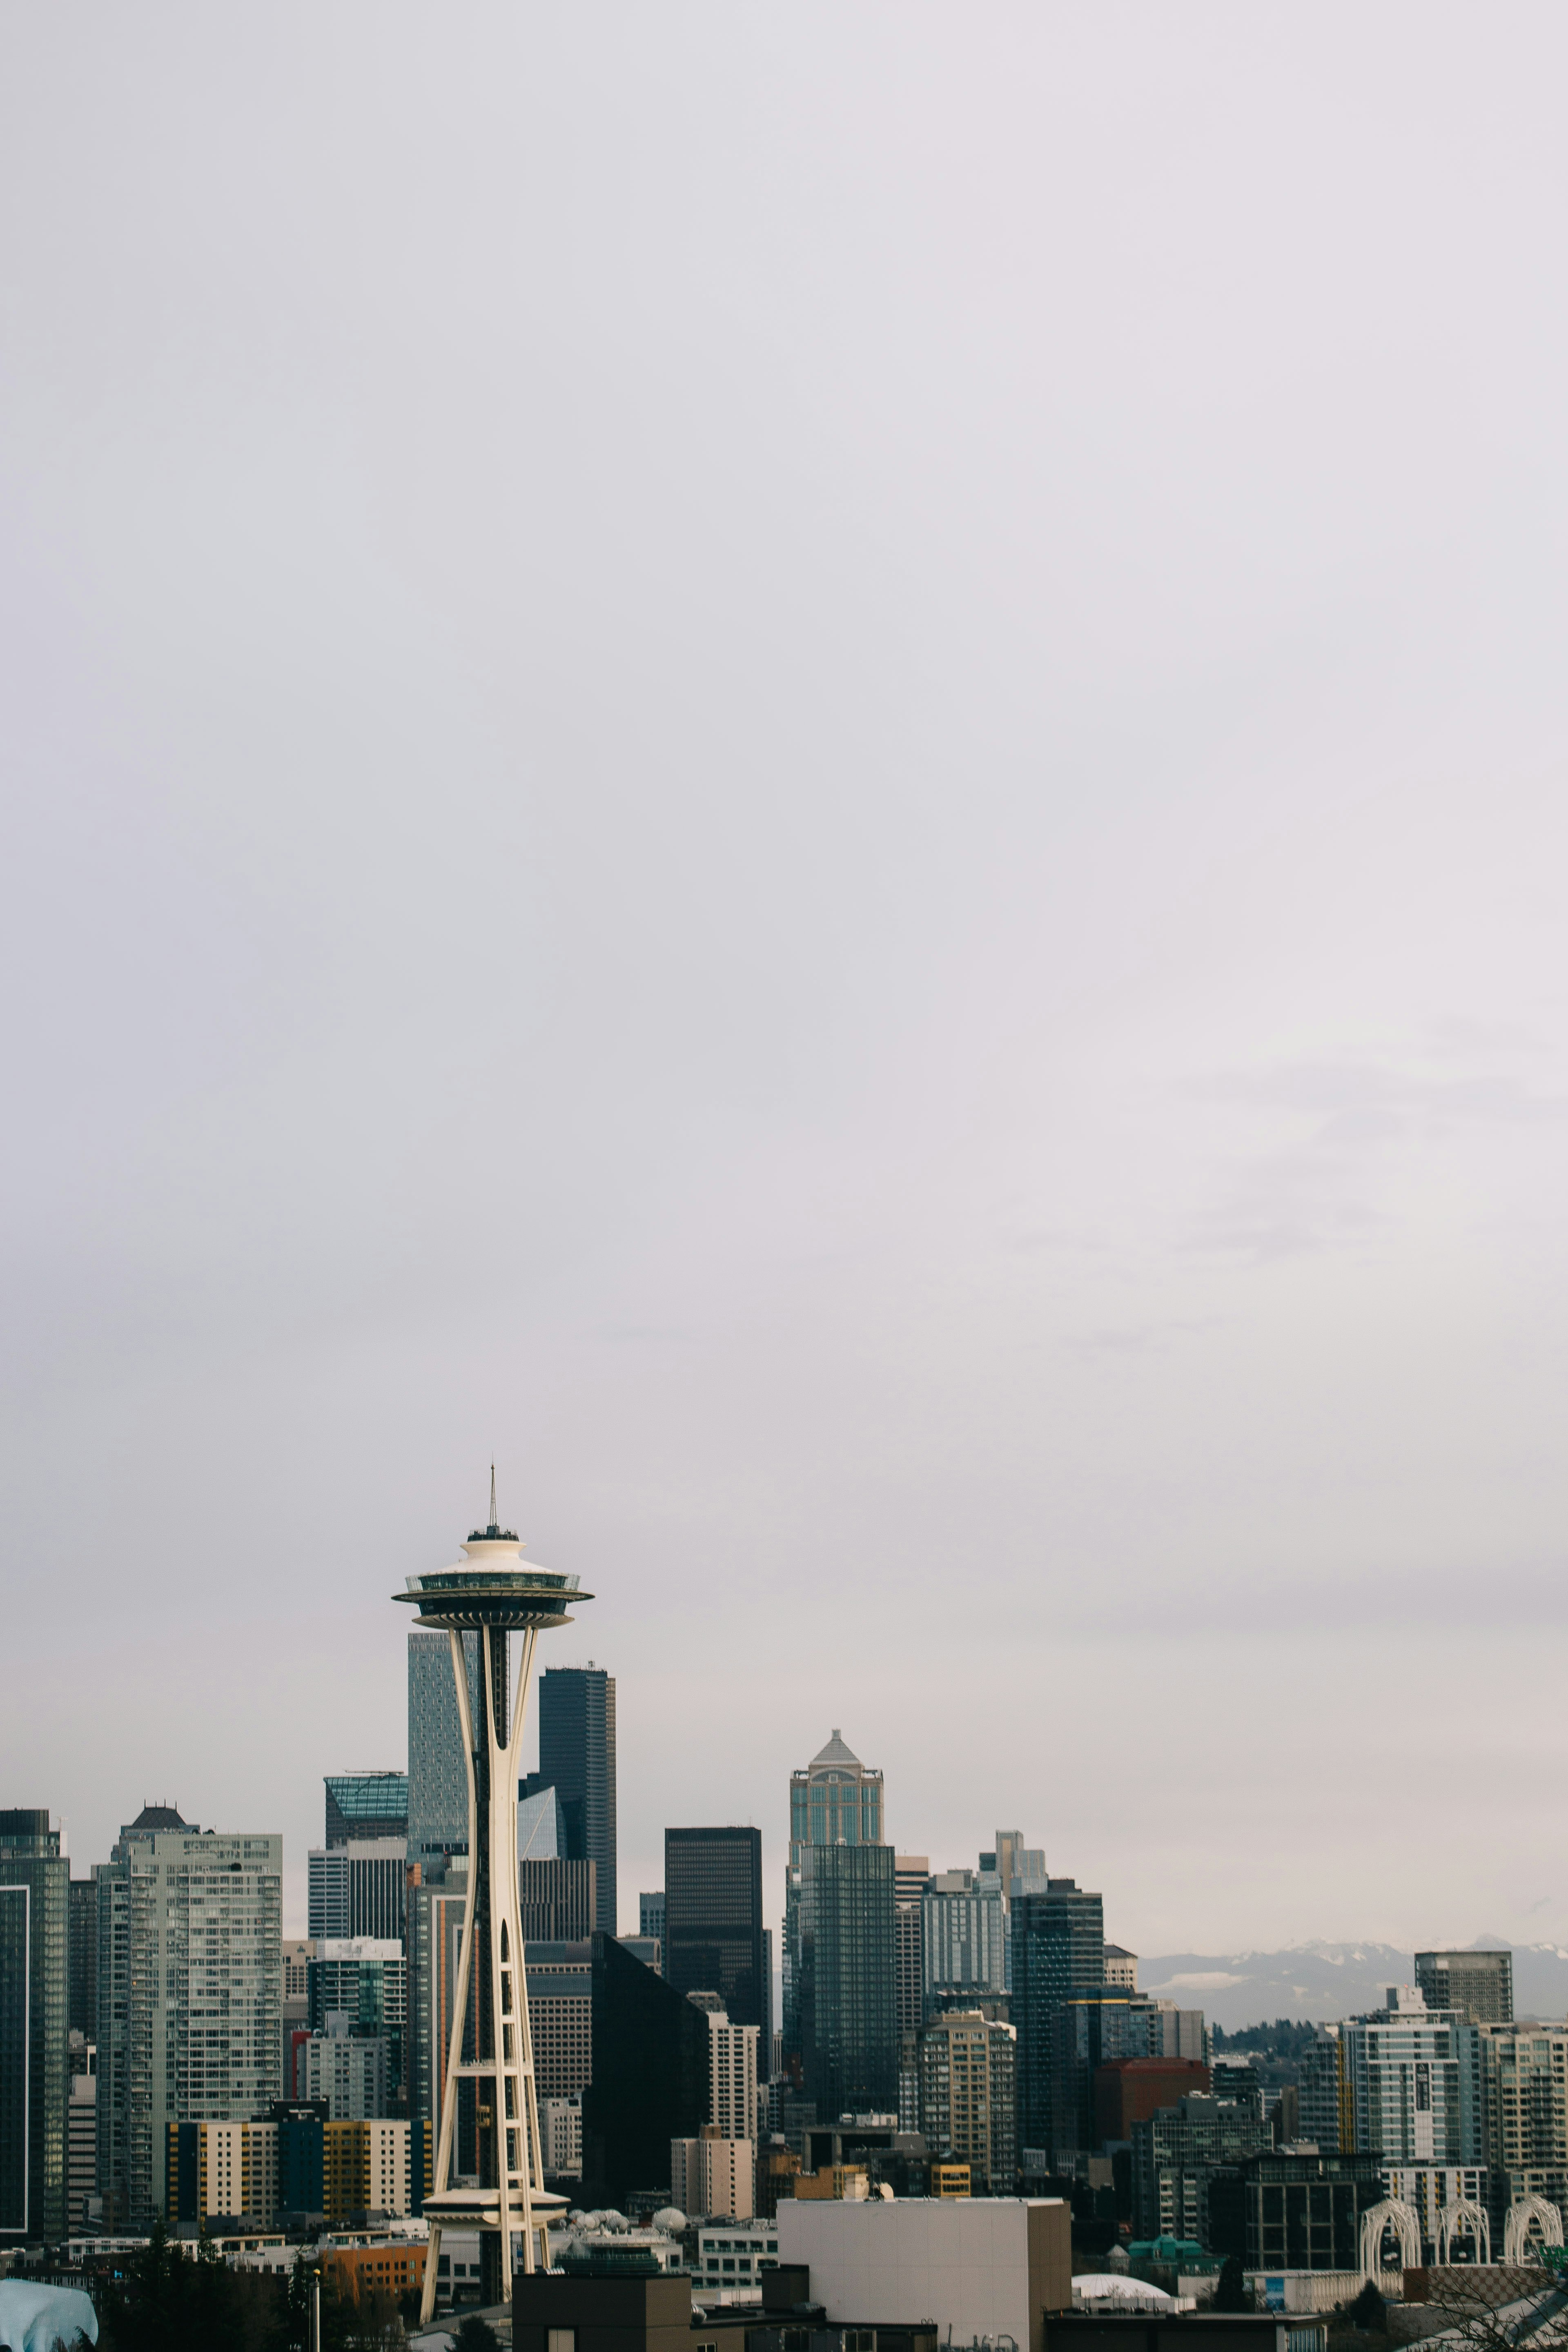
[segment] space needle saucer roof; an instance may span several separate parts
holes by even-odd
[[[462,1548],[464,1560],[440,1570],[407,1576],[405,1590],[391,1597],[416,1609],[421,1627],[462,1632],[486,1626],[542,1630],[570,1622],[568,1606],[595,1597],[580,1589],[577,1576],[557,1574],[521,1559],[523,1546],[515,1533],[503,1529],[492,1521],[485,1529],[474,1531]]]

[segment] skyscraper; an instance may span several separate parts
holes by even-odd
[[[763,2048],[771,2046],[771,2005],[763,1937],[761,1836],[755,1827],[667,1828],[665,1834],[665,1927],[662,1966],[667,1979],[682,1994],[704,1989],[717,1992],[734,2024],[757,2027]]]
[[[1079,1889],[1071,1878],[1049,1879],[1045,1892],[1021,1893],[1011,1903],[1012,2020],[1017,2030],[1018,2149],[1050,2150],[1058,2144],[1052,2108],[1055,2014],[1069,1993],[1104,1985],[1102,1896]]]
[[[996,1872],[963,1870],[937,1873],[928,1883],[921,1903],[922,2012],[927,2018],[944,2006],[972,2007],[976,1997],[1004,1996],[1008,1979],[1006,1952],[1007,1912]]]
[[[804,2088],[820,2120],[848,2112],[898,2112],[898,2050],[892,1849],[884,1844],[807,1844],[802,1850],[795,1920],[797,1940],[795,1979]]]
[[[351,1840],[340,1845],[310,1851],[308,1857],[308,1929],[310,1939],[369,1937],[402,1938],[405,1926],[407,1865],[403,1837]]]
[[[408,1634],[408,1750],[406,1854],[408,1864],[419,1866],[425,1884],[443,1878],[451,1855],[466,1855],[468,1832],[468,1769],[447,1637],[440,1632],[416,1630]],[[479,1720],[478,1636],[469,1631],[461,1636],[467,1661],[471,1720]]]
[[[69,1866],[46,1810],[0,1810],[0,2246],[64,2236],[67,2218],[67,2149]]]
[[[384,1770],[326,1776],[324,1843],[329,1850],[355,1841],[406,1838],[408,1815],[408,1775],[401,1771]]]
[[[606,1671],[592,1667],[546,1669],[539,1678],[540,1769],[527,1782],[528,1793],[552,1785],[559,1794],[565,1823],[568,1858],[591,1860],[596,1866],[596,1926],[606,1934],[617,1933],[616,1681]]]
[[[698,2137],[708,2117],[710,2091],[710,2021],[704,2012],[611,1937],[598,1932],[592,1937],[592,2011],[593,2077],[583,2095],[583,2203],[621,2208],[630,2189],[662,2185],[669,2174],[671,2140]]]
[[[931,2020],[919,2033],[920,2126],[933,2158],[970,2166],[973,2193],[978,2196],[1012,2196],[1016,2175],[1016,2032],[1009,2024],[987,2020],[977,2011],[953,2011]]]
[[[89,2044],[97,2042],[97,1887],[95,1879],[71,1879],[68,1888],[69,1916],[68,1942],[69,1989],[69,2031],[81,2034]]]
[[[786,1873],[783,1965],[784,2052],[786,2067],[802,2063],[806,2027],[802,2010],[800,1910],[806,1853],[815,1847],[880,1845],[883,1835],[883,1777],[879,1769],[862,1765],[835,1727],[829,1740],[805,1769],[792,1772],[790,1787],[790,1843]]]
[[[1415,1957],[1416,1984],[1430,2010],[1464,2010],[1470,2024],[1510,2024],[1513,2020],[1512,1952],[1509,1948],[1419,1952]]]
[[[203,1833],[170,1808],[149,1807],[120,1835],[108,1864],[95,1866],[99,1891],[99,2183],[108,2228],[143,2231],[165,2203],[167,2126],[180,2120],[235,2120],[255,2116],[278,2096],[281,2068],[280,1835]]]

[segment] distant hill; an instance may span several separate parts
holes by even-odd
[[[1140,1987],[1204,2011],[1207,2018],[1229,2031],[1282,2017],[1329,2021],[1379,2007],[1388,1984],[1414,1982],[1414,1954],[1385,1944],[1315,1942],[1284,1950],[1210,1955],[1188,1953],[1139,1958]],[[1568,2017],[1568,1952],[1554,1945],[1513,1947],[1516,2014],[1558,2019]],[[1502,1947],[1507,1939],[1482,1936],[1475,1943]]]

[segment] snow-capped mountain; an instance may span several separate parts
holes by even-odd
[[[1204,2011],[1208,2019],[1230,2031],[1277,2018],[1334,2020],[1380,2007],[1387,1985],[1414,1982],[1414,1955],[1402,1948],[1371,1941],[1360,1943],[1315,1942],[1272,1952],[1252,1951],[1220,1955],[1186,1953],[1139,1958],[1140,1987]],[[1550,1943],[1514,1948],[1515,2014],[1559,2019],[1568,2015],[1568,1951]],[[1474,1938],[1476,1946],[1506,1946],[1506,1937],[1484,1936]]]

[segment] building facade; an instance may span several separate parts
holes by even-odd
[[[1460,2011],[1431,2011],[1415,1988],[1390,1987],[1386,2007],[1343,2023],[1340,2036],[1357,2151],[1379,2153],[1385,2164],[1470,2167],[1485,2162],[1480,2032]]]
[[[698,2137],[706,2119],[710,2086],[710,2031],[706,2015],[614,1938],[596,1932],[592,1941],[592,2040],[597,2063],[583,2101],[583,2205],[623,2209],[629,2190],[661,2187],[668,2178],[670,2142]]]
[[[1011,2026],[972,2012],[954,2011],[928,2019],[919,2035],[920,2130],[933,2158],[967,2165],[973,2194],[996,2198],[1013,2195],[1016,2173],[1016,2030]]]
[[[783,2056],[785,2067],[803,2065],[807,2025],[801,1995],[801,1911],[807,1854],[822,1847],[882,1845],[885,1788],[881,1770],[863,1765],[835,1727],[828,1741],[805,1768],[792,1773],[790,1786],[790,1840],[786,1870],[783,1956]]]
[[[1017,2031],[1018,2147],[1049,2150],[1057,2145],[1053,2105],[1056,2012],[1071,1993],[1104,1986],[1103,1901],[1099,1894],[1079,1889],[1072,1878],[1051,1879],[1043,1892],[1021,1892],[1011,1900],[1012,2021]]]
[[[446,1876],[452,1857],[467,1857],[468,1828],[468,1773],[447,1634],[416,1628],[407,1635],[408,1751],[406,1854],[409,1864],[418,1866],[426,1885]],[[479,1715],[477,1635],[466,1633],[462,1637],[468,1664],[470,1706],[475,1720]]]
[[[1459,2010],[1469,2023],[1477,2025],[1510,2024],[1514,2016],[1511,1948],[1478,1949],[1418,1952],[1415,1957],[1416,1985],[1431,2011]]]
[[[892,1849],[877,1843],[806,1845],[802,1851],[795,1923],[798,2025],[804,2088],[820,2117],[898,2108],[898,2054]]]
[[[765,2048],[772,2041],[771,1997],[763,1921],[762,1851],[760,1831],[747,1827],[668,1828],[665,1832],[665,1929],[662,1940],[662,1972],[679,1992],[710,1990],[718,1994],[728,2015],[739,2024],[757,2028]]]
[[[953,2004],[965,2005],[978,1996],[1005,1997],[1008,1989],[1007,1909],[997,1873],[961,1869],[934,1874],[922,1895],[921,1918],[922,2014],[929,2018],[936,2009]]]
[[[526,1952],[526,1981],[538,2096],[580,2096],[592,2079],[594,2045],[592,1939],[531,1945]]]
[[[97,2033],[97,1883],[91,1876],[68,1882],[68,1965],[69,1970],[68,2030],[95,2044]]]
[[[370,1937],[403,1940],[406,1929],[406,1839],[402,1836],[351,1840],[308,1853],[308,1933],[311,1940]]]
[[[1354,2148],[1355,2139],[1353,2107],[1344,2070],[1344,2050],[1338,2024],[1318,2026],[1313,2040],[1298,2060],[1299,2125],[1300,2139],[1316,2145],[1324,2154]]]
[[[1131,2126],[1133,2237],[1141,2241],[1168,2238],[1214,2244],[1211,2199],[1217,2175],[1260,2152],[1269,2143],[1268,2128],[1247,2108],[1223,2105],[1211,2096],[1188,2095]]]
[[[1482,2146],[1494,2202],[1492,2219],[1498,2230],[1507,2205],[1529,2194],[1542,2195],[1568,2215],[1568,2023],[1514,2023],[1484,2025],[1479,2032],[1482,2092]]]
[[[99,1949],[98,2178],[106,2230],[144,2231],[164,2203],[168,2126],[184,2120],[229,2121],[260,2113],[281,2089],[281,1836],[265,1833],[220,1834],[184,1824],[172,1809],[149,1808],[121,1834],[108,1864],[97,1866]]]
[[[1337,2155],[1282,2150],[1260,2151],[1215,2173],[1208,2187],[1209,2231],[1204,2242],[1213,2252],[1238,2259],[1247,2272],[1317,2271],[1359,2273],[1362,2215],[1384,2198],[1383,2179],[1375,2153]]]
[[[0,2247],[64,2237],[67,2220],[70,1896],[69,1864],[46,1810],[0,1810]]]
[[[567,1856],[595,1864],[595,1927],[612,1936],[617,1932],[616,1697],[615,1678],[602,1668],[547,1668],[538,1678],[540,1768],[525,1783],[529,1795],[547,1786],[557,1791],[564,1822]]]
[[[405,2054],[408,2020],[407,1961],[404,1945],[391,1938],[323,1939],[307,1964],[307,2018],[311,2037],[323,2037],[337,2033],[385,2041],[387,2046],[388,2081],[378,2113],[386,2113],[391,2103],[402,2104],[405,2095]]]
[[[596,1916],[596,1865],[592,1861],[558,1858],[527,1858],[519,1862],[521,1921],[526,1943],[583,1942],[593,1933]]]
[[[400,1771],[389,1770],[327,1776],[324,1782],[324,1842],[328,1850],[357,1842],[394,1839],[405,1843],[408,1821],[408,1774]]]
[[[308,2034],[297,2048],[294,2095],[296,2100],[324,2104],[328,2117],[332,2121],[385,2118],[390,2113],[391,2074],[390,2045],[384,2034],[351,2033],[341,2028]]]

